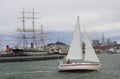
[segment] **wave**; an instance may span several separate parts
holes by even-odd
[[[40,70],[38,71],[27,71],[23,72],[25,71],[21,72],[6,72],[0,74],[2,75],[15,75],[24,74],[37,73],[49,73],[54,71],[46,71]]]

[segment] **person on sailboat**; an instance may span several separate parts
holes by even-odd
[[[66,64],[71,64],[70,59],[67,59]]]

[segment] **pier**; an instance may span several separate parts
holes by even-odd
[[[9,57],[0,57],[0,63],[7,62],[18,62],[29,61],[33,61],[44,60],[57,59],[61,59],[65,56],[63,55],[47,55],[43,56],[23,56]]]

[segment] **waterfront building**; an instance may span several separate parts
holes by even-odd
[[[104,46],[105,46],[105,40],[104,33],[102,33],[102,41],[101,45]]]
[[[99,40],[92,40],[92,45],[95,46],[99,46],[100,44]]]

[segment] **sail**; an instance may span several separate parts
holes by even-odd
[[[67,55],[66,59],[74,60],[78,60],[83,58],[82,51],[81,41],[80,36],[80,29],[79,16],[78,16],[76,25],[75,30],[74,32],[72,41]]]
[[[99,62],[100,62],[96,54],[94,49],[93,48],[89,39],[84,29],[85,35],[85,50],[84,61]]]

